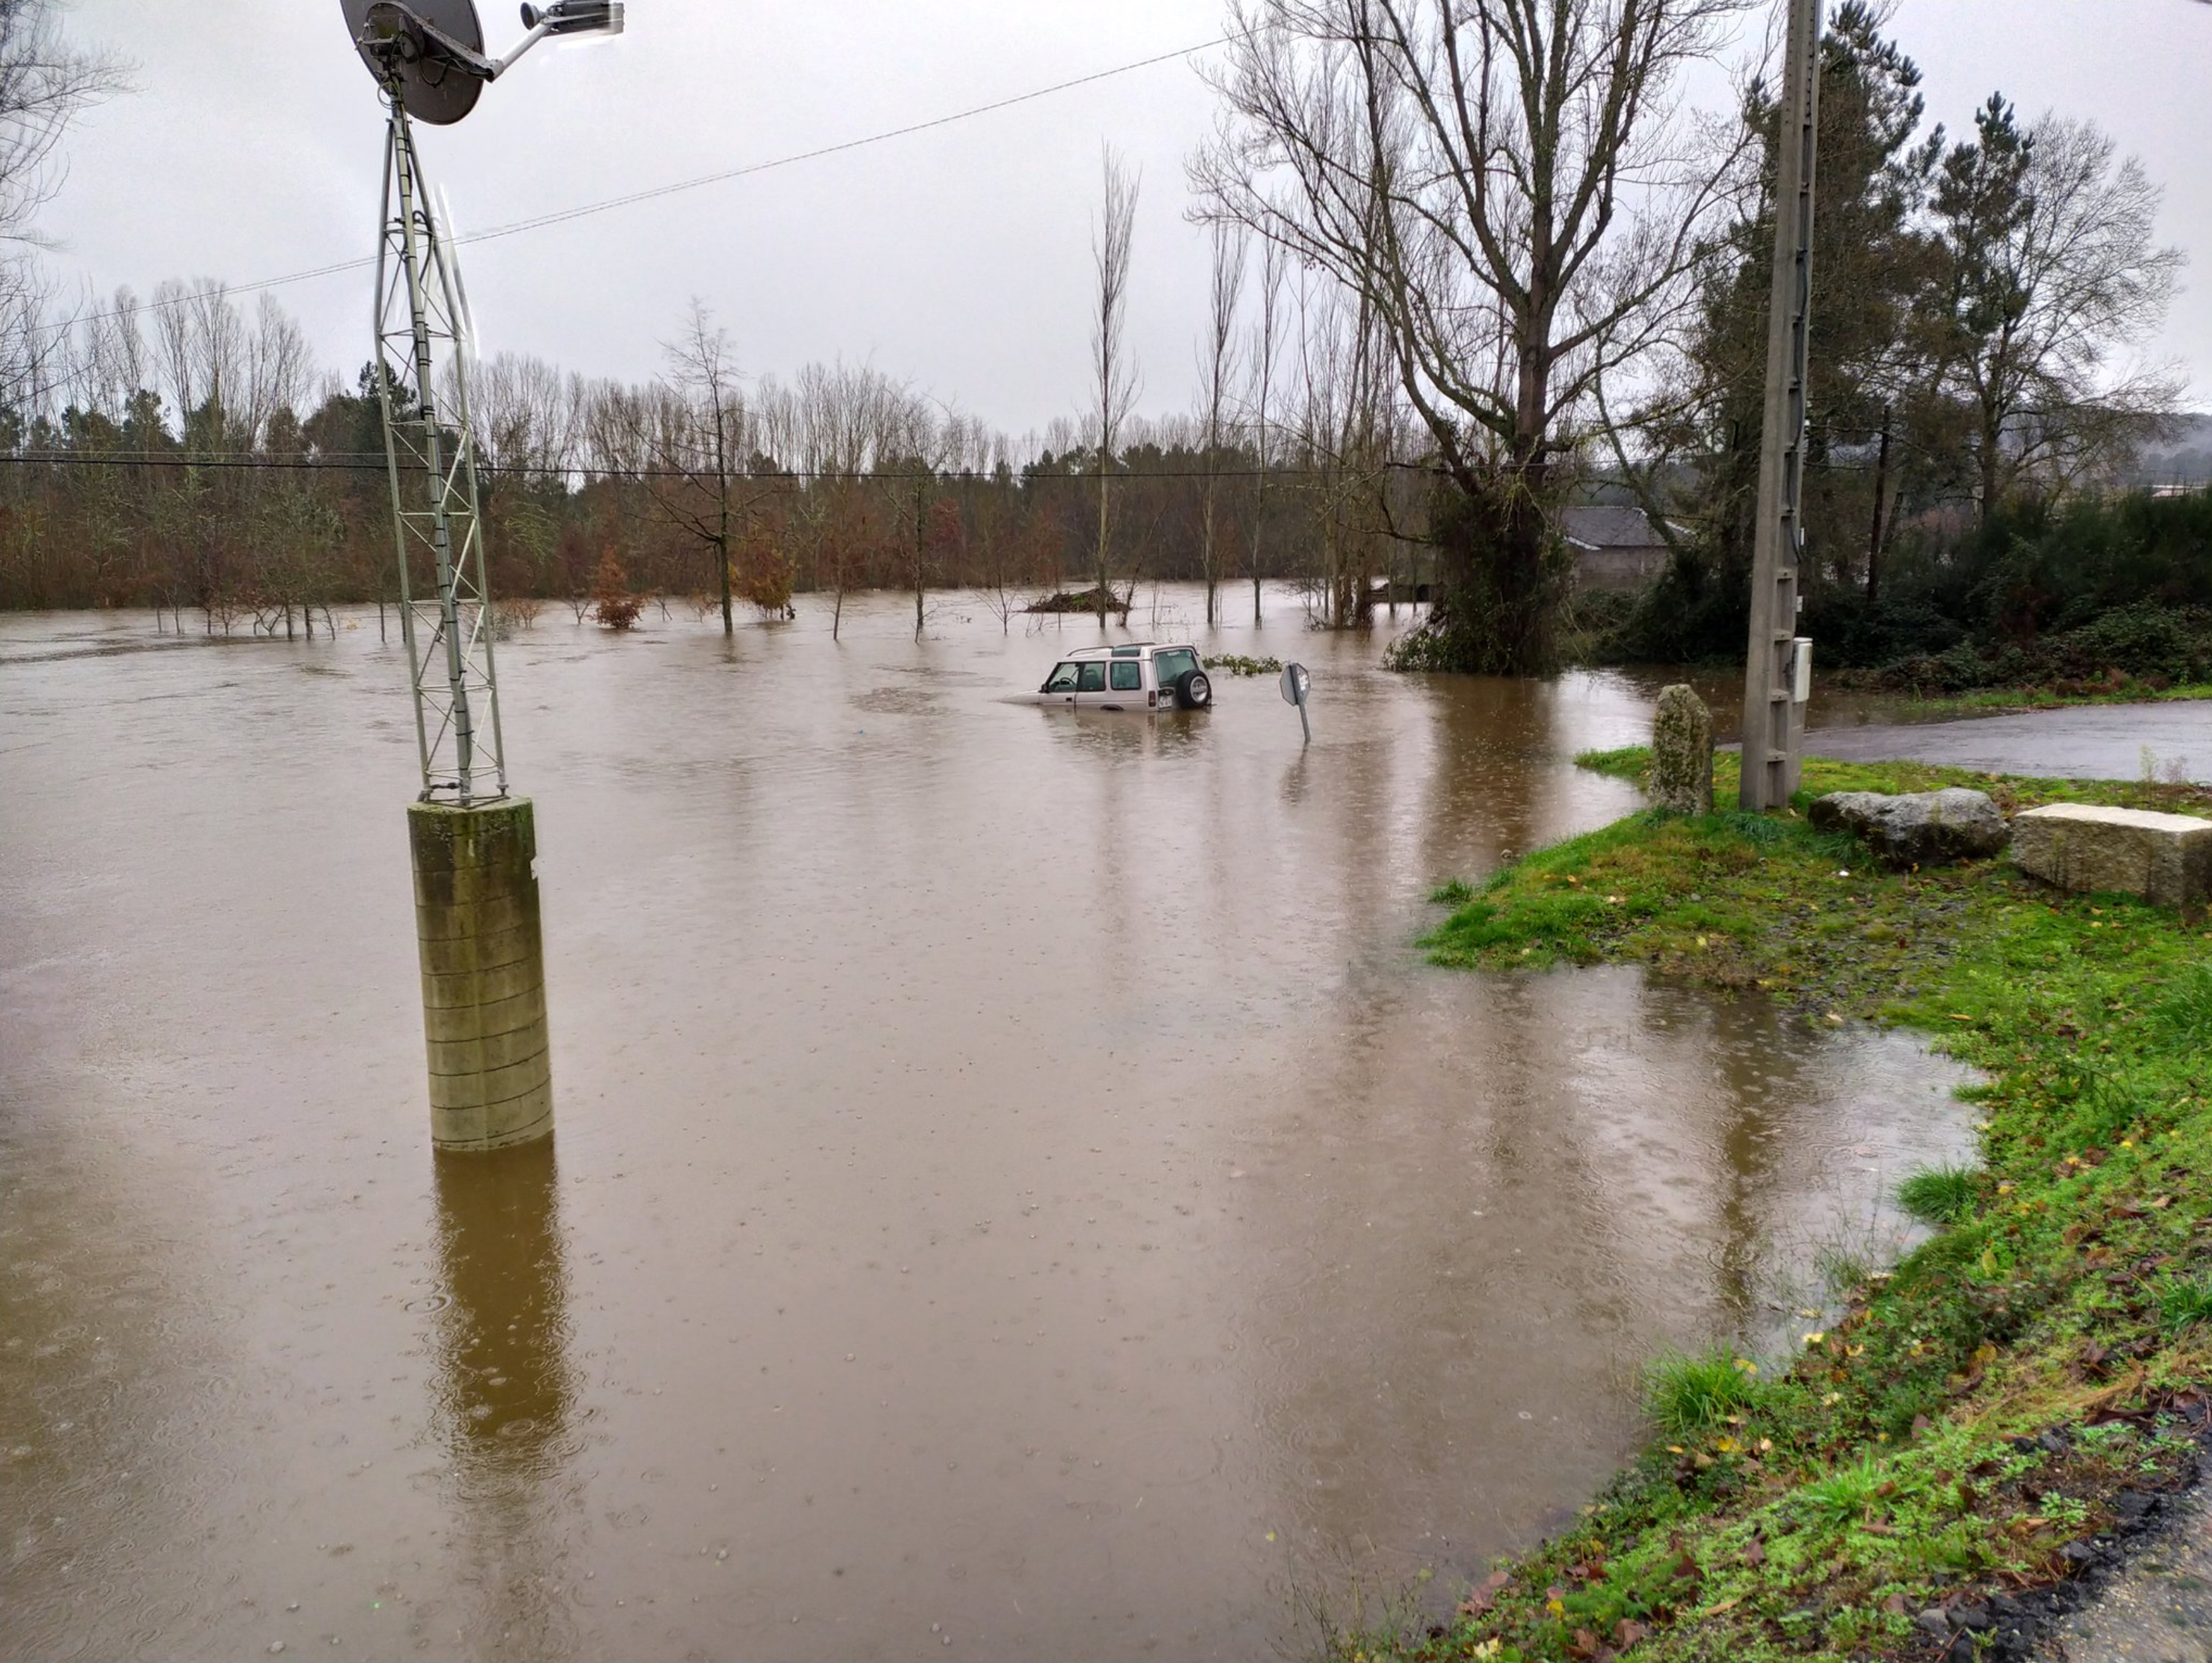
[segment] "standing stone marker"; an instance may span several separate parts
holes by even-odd
[[[1655,715],[1649,789],[1653,805],[1664,811],[1704,815],[1713,811],[1713,757],[1712,718],[1710,710],[1688,685],[1677,684],[1664,688],[1658,697]]]

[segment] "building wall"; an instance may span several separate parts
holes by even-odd
[[[1577,588],[1626,592],[1638,590],[1657,578],[1665,569],[1668,551],[1662,546],[1612,546],[1572,549]]]

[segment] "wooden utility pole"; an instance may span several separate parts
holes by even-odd
[[[1766,381],[1743,712],[1740,804],[1754,813],[1785,806],[1799,784],[1811,644],[1796,636],[1803,539],[1801,505],[1819,88],[1820,0],[1784,0],[1788,9],[1774,203],[1774,239]]]

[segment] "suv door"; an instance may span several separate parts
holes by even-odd
[[[1039,702],[1073,707],[1081,666],[1073,661],[1063,661],[1056,666],[1039,691]]]
[[[1101,659],[1083,661],[1078,665],[1079,675],[1073,701],[1077,708],[1097,708],[1110,700],[1107,685],[1107,661]]]
[[[1159,704],[1164,707],[1172,707],[1175,703],[1174,687],[1176,681],[1185,672],[1200,667],[1195,650],[1187,647],[1161,649],[1152,655],[1151,661],[1159,696]]]

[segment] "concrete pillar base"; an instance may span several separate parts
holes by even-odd
[[[526,798],[465,807],[416,802],[408,811],[421,968],[434,1145],[443,1150],[489,1150],[530,1142],[551,1132],[553,1119],[532,807]]]

